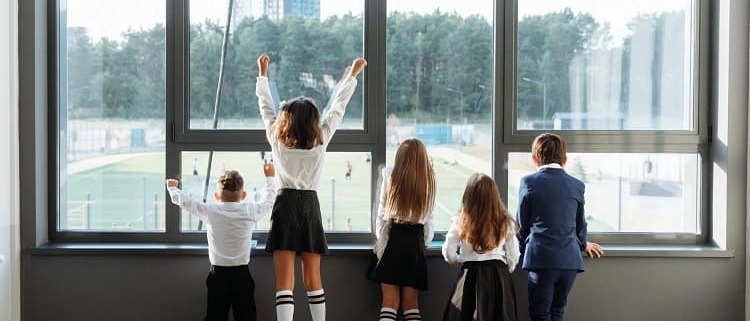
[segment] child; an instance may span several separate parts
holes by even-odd
[[[369,278],[381,284],[382,296],[382,305],[378,321],[396,320],[399,305],[403,311],[404,320],[422,320],[418,302],[419,290],[428,290],[426,255],[425,251],[433,236],[433,208],[435,196],[435,176],[424,145],[419,139],[409,139],[401,143],[396,153],[394,168],[383,168],[379,203],[376,221],[376,234],[377,240],[373,251],[377,259],[369,273]]]
[[[277,118],[272,101],[267,75],[269,58],[265,53],[258,58],[259,72],[256,87],[261,116],[265,125],[267,138],[279,171],[280,191],[273,208],[266,251],[273,253],[276,282],[276,308],[278,321],[291,321],[294,313],[293,295],[295,254],[300,253],[303,263],[303,282],[307,291],[311,314],[314,321],[325,321],[325,297],[320,274],[320,256],[328,251],[321,219],[320,206],[316,192],[327,147],[337,127],[341,123],[347,104],[357,86],[356,77],[367,64],[363,58],[355,59],[350,69],[334,92],[330,109],[322,120],[316,104],[310,98],[300,97],[284,103]]]
[[[566,173],[563,168],[567,160],[564,140],[559,136],[548,132],[537,136],[532,145],[532,160],[538,172],[522,177],[519,188],[517,219],[520,226],[519,237],[521,252],[524,253],[523,269],[528,270],[529,313],[531,321],[542,320],[562,321],[568,294],[576,278],[576,274],[583,271],[582,250],[591,258],[600,257],[603,253],[602,247],[595,243],[587,242],[587,225],[584,214],[584,183]]]
[[[256,320],[256,309],[254,299],[254,281],[248,268],[251,245],[252,231],[256,222],[271,211],[275,192],[273,177],[275,173],[273,165],[269,163],[264,166],[265,182],[263,199],[259,203],[251,202],[241,202],[246,196],[243,186],[243,177],[235,170],[224,171],[219,178],[214,196],[219,204],[206,204],[193,200],[182,192],[177,186],[179,182],[174,179],[168,179],[166,183],[172,202],[191,214],[196,216],[206,224],[209,255],[211,269],[206,281],[208,291],[206,321],[227,320],[230,306],[234,315],[234,320]]]
[[[520,255],[516,235],[516,225],[502,201],[497,186],[492,178],[483,174],[475,174],[469,178],[463,196],[459,217],[453,220],[442,248],[443,256],[448,263],[455,264],[462,263],[462,271],[457,281],[443,315],[443,321],[518,321],[515,293],[511,274],[517,264]]]

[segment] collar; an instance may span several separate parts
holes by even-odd
[[[543,165],[537,168],[537,172],[541,171],[544,169],[548,168],[563,169],[563,167],[559,164],[555,163],[551,163],[549,164]]]

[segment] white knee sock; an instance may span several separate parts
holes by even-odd
[[[386,307],[382,307],[384,308],[381,308],[379,316],[378,321],[393,321],[397,320],[397,310],[390,308]]]
[[[312,291],[307,292],[312,319],[314,321],[325,321],[326,315],[325,293],[323,289]]]
[[[293,292],[290,290],[284,290],[276,292],[276,312],[278,321],[292,321],[294,312],[294,305]]]
[[[407,321],[420,321],[422,320],[421,316],[420,311],[419,309],[410,309],[412,310],[408,310],[404,311],[404,320]]]

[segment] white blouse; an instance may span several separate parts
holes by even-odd
[[[377,209],[377,215],[375,219],[375,234],[377,239],[373,251],[377,256],[380,259],[387,244],[390,233],[390,229],[391,221],[384,218],[391,216],[385,214],[386,190],[392,171],[392,167],[386,167],[381,170],[379,196],[379,201]],[[417,223],[424,224],[424,241],[426,246],[428,247],[434,236],[433,223],[434,213],[433,209],[435,204],[431,204],[430,207],[429,215]]]
[[[297,149],[289,148],[280,143],[275,136],[275,122],[277,115],[274,109],[272,97],[267,77],[257,77],[256,94],[258,98],[260,113],[265,125],[267,139],[272,149],[272,153],[276,170],[276,176],[279,182],[279,188],[286,188],[302,190],[317,190],[327,147],[336,129],[342,121],[346,107],[356,88],[357,82],[355,77],[347,75],[337,86],[331,99],[330,109],[321,118],[321,130],[323,137],[323,144],[310,149]]]
[[[275,199],[276,191],[273,178],[266,178],[262,197],[258,203],[251,200],[246,202],[227,202],[207,204],[195,200],[184,194],[178,187],[168,187],[169,192],[172,203],[178,205],[185,211],[197,217],[206,224],[209,256],[210,264],[221,266],[236,266],[248,264],[251,250],[252,232],[257,221],[271,212]]]
[[[511,231],[498,245],[495,249],[482,253],[478,253],[474,251],[471,244],[459,238],[458,229],[458,219],[454,218],[446,236],[446,240],[443,244],[442,251],[443,256],[447,262],[452,264],[475,261],[500,260],[507,264],[510,272],[514,270],[519,261],[520,254],[520,250],[515,231]]]

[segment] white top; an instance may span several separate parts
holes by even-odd
[[[446,235],[446,239],[441,250],[446,262],[453,264],[474,261],[500,260],[507,264],[510,272],[514,270],[519,261],[520,254],[520,250],[515,231],[511,231],[505,238],[501,240],[497,247],[490,251],[482,253],[478,253],[474,251],[471,244],[459,238],[458,229],[458,219],[454,218],[450,227]]]
[[[343,118],[347,104],[356,89],[357,81],[355,77],[348,75],[338,84],[334,92],[330,109],[321,118],[321,130],[323,137],[323,144],[308,150],[287,148],[276,139],[274,126],[277,116],[275,111],[267,77],[257,77],[256,94],[258,98],[260,113],[265,125],[267,139],[272,149],[272,153],[276,167],[276,176],[280,183],[280,188],[286,188],[302,190],[317,190],[324,159],[326,148]]]
[[[386,189],[391,176],[392,171],[392,167],[386,167],[382,169],[380,180],[379,201],[375,223],[375,235],[377,239],[376,243],[373,249],[379,259],[381,258],[390,234],[390,229],[391,221],[385,217],[390,217],[390,215],[386,215],[385,210],[386,194]],[[424,224],[424,242],[427,247],[434,237],[433,223],[434,215],[434,204],[430,205],[429,215],[417,223]]]
[[[228,202],[209,204],[195,201],[185,194],[177,187],[167,187],[173,203],[180,206],[183,210],[197,217],[206,224],[209,255],[210,264],[220,266],[236,266],[248,264],[251,248],[252,231],[257,221],[271,212],[276,194],[273,178],[268,177],[264,185],[264,194],[260,202]]]
[[[548,168],[563,169],[563,167],[559,164],[555,163],[552,163],[544,165],[538,167],[537,170],[538,171],[543,170],[541,169]]]

